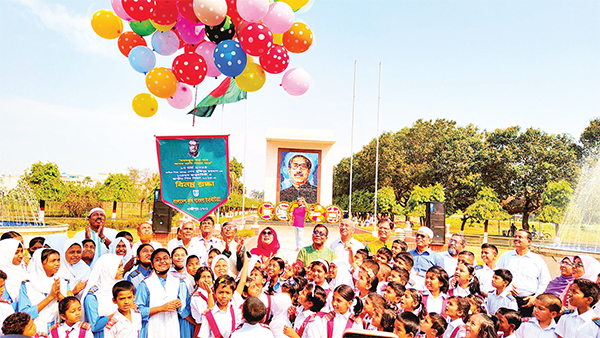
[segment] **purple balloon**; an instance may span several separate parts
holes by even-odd
[[[204,24],[200,23],[196,24],[188,21],[183,16],[179,15],[175,28],[178,32],[181,39],[186,43],[194,45],[199,43],[203,41],[205,37],[205,33]]]
[[[174,54],[179,48],[179,39],[176,34],[176,33],[171,30],[163,32],[157,31],[152,35],[151,43],[153,48],[155,52],[161,55],[166,56]]]
[[[209,41],[205,41],[196,48],[195,52],[203,57],[206,62],[207,66],[207,72],[206,76],[211,77],[216,77],[222,74],[217,67],[214,61],[214,51],[217,45]]]
[[[238,13],[245,21],[252,22],[257,22],[264,18],[267,13],[269,9],[269,0],[237,0],[236,4]]]

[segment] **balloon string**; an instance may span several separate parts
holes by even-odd
[[[195,87],[194,104],[193,115],[193,123],[192,125],[194,128],[195,124],[195,118],[197,110],[196,103],[197,105],[197,95],[198,87],[197,85],[193,86]]]

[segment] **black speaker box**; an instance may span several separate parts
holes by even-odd
[[[431,244],[436,245],[445,245],[445,202],[426,202],[426,217],[425,221],[427,226],[433,231],[434,237]]]
[[[159,189],[155,190],[153,212],[152,223],[153,231],[156,233],[170,233],[171,229],[172,214],[171,209],[169,206],[162,202]]]

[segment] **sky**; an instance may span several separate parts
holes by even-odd
[[[357,63],[356,112],[353,148],[355,153],[377,136],[379,69],[381,63],[380,132],[397,131],[412,124],[418,119],[452,119],[462,126],[472,124],[485,131],[517,125],[523,128],[534,127],[553,134],[566,133],[577,139],[590,120],[600,115],[600,1],[568,0],[315,0],[311,9],[295,17],[313,29],[314,41],[310,49],[302,54],[290,54],[290,67],[303,67],[311,76],[310,92],[298,97],[289,96],[280,86],[281,75],[268,74],[264,88],[248,94],[248,100],[225,106],[223,120],[220,106],[211,118],[197,118],[193,128],[189,109],[176,110],[160,98],[158,113],[149,119],[137,116],[130,105],[136,94],[148,92],[143,75],[133,70],[128,61],[117,49],[117,40],[107,40],[95,35],[90,23],[93,13],[101,9],[111,9],[110,0],[2,0],[0,13],[0,174],[21,174],[35,162],[55,162],[63,172],[94,177],[101,173],[123,173],[128,167],[158,169],[154,135],[215,135],[223,133],[230,135],[230,154],[245,164],[248,189],[263,190],[266,158],[266,136],[268,128],[288,128],[332,130],[337,141],[333,148],[335,163],[351,154],[351,125],[354,67]],[[222,77],[205,79],[197,88],[198,102],[220,83]],[[173,58],[157,56],[157,66],[170,67]],[[244,132],[246,109],[248,114],[247,136]]]

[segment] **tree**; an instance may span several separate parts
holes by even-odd
[[[396,207],[396,200],[394,192],[392,188],[388,186],[389,187],[384,187],[378,190],[377,199],[377,209],[378,207],[377,213],[384,215],[393,215],[394,211]]]
[[[582,152],[583,155],[588,155],[596,151],[596,149],[600,144],[600,118],[595,118],[590,121],[590,125],[586,127],[580,136],[580,141],[583,145]]]
[[[568,204],[573,193],[571,186],[568,181],[562,180],[557,182],[554,181],[548,182],[547,186],[542,195],[542,205],[541,212],[537,215],[537,219],[542,222],[554,223],[556,224],[561,223],[564,212],[564,210]]]
[[[461,227],[461,233],[464,233],[464,230],[467,220],[472,217],[465,212],[469,205],[474,203],[479,191],[481,190],[483,184],[480,173],[471,173],[464,177],[459,177],[457,181],[457,189],[451,192],[455,205],[458,208],[454,211],[457,213],[462,214]]]
[[[100,204],[95,189],[84,184],[74,183],[70,183],[66,185],[66,197],[61,206],[69,212],[70,216],[79,217],[83,217],[87,216],[87,212]]]
[[[264,200],[264,191],[255,190],[251,190],[250,197],[252,199],[256,201],[261,202]]]
[[[138,196],[135,187],[127,175],[119,173],[120,174],[110,174],[98,190],[98,198],[103,201],[136,202]]]
[[[229,169],[231,185],[230,184],[231,189],[231,193],[242,194],[243,192],[243,185],[240,180],[242,176],[244,166],[234,157],[229,163]]]
[[[473,204],[472,204],[466,209],[465,214],[480,221],[484,222],[484,242],[487,242],[488,224],[489,220],[507,219],[509,216],[502,207],[495,191],[488,187],[483,187],[479,192]]]
[[[32,189],[38,199],[52,201],[60,201],[64,200],[66,190],[64,182],[60,179],[61,175],[59,170],[57,164],[51,162],[43,163],[41,161],[31,165],[31,168],[25,172],[22,178]]]
[[[431,201],[435,201],[444,202],[445,198],[444,191],[441,184],[437,183],[437,184],[426,187],[421,187],[420,185],[416,185],[411,193],[410,198],[407,204],[406,211],[407,215],[410,216],[419,217],[421,225],[423,221],[426,214],[425,203]]]
[[[551,135],[536,129],[530,128],[523,133],[518,126],[504,129],[498,129],[486,135],[485,146],[480,158],[480,170],[484,184],[494,190],[498,195],[504,208],[511,214],[522,213],[523,217],[522,225],[523,229],[529,229],[528,219],[530,214],[539,210],[542,205],[542,194],[549,182],[563,180],[572,183],[577,173],[577,147],[571,137],[565,134]]]
[[[148,201],[152,201],[154,197],[154,192],[160,185],[160,177],[158,173],[146,168],[147,169],[140,169],[129,167],[127,169],[128,174],[127,174],[135,189],[137,196],[137,200],[140,204],[140,218],[143,214],[143,204]]]

